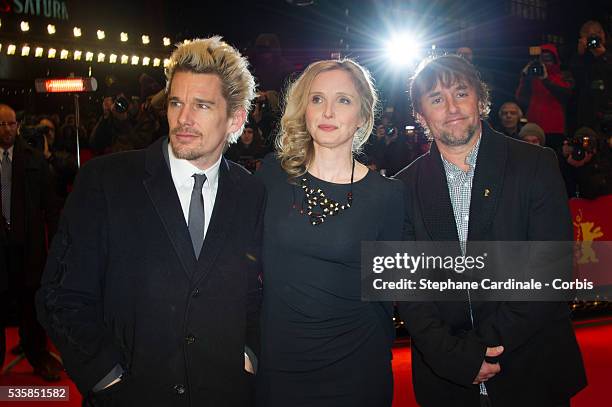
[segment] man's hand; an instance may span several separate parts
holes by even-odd
[[[543,69],[543,73],[541,77],[540,75],[540,80],[544,81],[545,80],[548,78],[548,74],[546,66],[546,64],[542,63],[541,65]]]
[[[255,374],[253,366],[249,357],[248,357],[245,352],[244,357],[244,370],[248,372],[248,373]]]
[[[110,115],[113,105],[113,98],[111,97],[106,97],[103,99],[103,103],[102,105],[103,109],[103,113],[104,117],[108,117]]]
[[[480,383],[488,380],[494,376],[501,371],[499,363],[492,364],[485,361],[484,360],[482,364],[480,370],[478,374],[474,380],[473,384],[480,384]],[[488,347],[486,353],[486,357],[497,357],[502,354],[504,349],[502,345],[497,347],[493,348]]]
[[[118,383],[122,380],[122,377],[119,377],[115,379],[110,383],[106,386],[105,386],[103,390],[107,389],[114,385]]]
[[[587,41],[586,37],[582,36],[581,36],[578,41],[577,49],[578,55],[584,55],[585,52],[587,48]]]
[[[46,135],[44,137],[43,135],[44,143],[44,148],[43,153],[46,160],[47,158],[47,160],[51,157],[52,153],[51,153]]]

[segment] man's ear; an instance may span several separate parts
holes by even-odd
[[[228,133],[234,133],[240,130],[246,121],[247,117],[247,113],[245,109],[241,107],[235,110],[232,114],[230,119],[231,121],[230,125],[228,129]]]

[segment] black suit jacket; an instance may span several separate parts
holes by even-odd
[[[48,165],[42,153],[29,147],[18,135],[14,145],[12,160],[11,199],[11,227],[8,231],[4,219],[0,219],[0,264],[2,268],[0,272],[0,292],[7,288],[7,274],[6,263],[8,256],[19,256],[19,260],[10,262],[21,269],[10,271],[17,274],[13,280],[21,286],[37,287],[40,281],[47,254],[47,236],[52,237],[56,230],[60,208],[60,202],[54,191]]]
[[[82,393],[87,393],[119,362],[126,372],[121,382],[96,394],[97,402],[115,405],[180,406],[243,406],[249,404],[252,376],[244,371],[244,350],[246,345],[257,354],[259,349],[260,267],[260,246],[265,195],[263,185],[238,165],[223,159],[221,163],[215,206],[199,260],[195,257],[187,227],[168,165],[162,154],[167,143],[164,138],[144,150],[116,154],[89,161],[80,172],[74,190],[68,198],[37,297],[39,317],[62,354],[67,371]]]
[[[424,406],[478,406],[479,386],[471,384],[479,371],[487,346],[504,345],[505,351],[500,358],[501,372],[485,384],[494,406],[552,406],[567,400],[586,385],[583,363],[570,320],[568,306],[564,303],[522,302],[490,302],[473,304],[474,322],[476,329],[472,329],[466,292],[466,302],[402,303],[398,306],[412,338],[413,383],[417,401]],[[570,214],[564,186],[553,151],[505,137],[484,124],[471,195],[468,241],[571,241],[573,237]],[[396,175],[407,185],[405,240],[448,241],[459,240],[444,169],[439,151],[434,143],[430,151]]]

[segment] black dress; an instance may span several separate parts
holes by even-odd
[[[258,407],[314,406],[319,407],[361,406],[365,407],[392,406],[393,380],[391,365],[391,348],[394,337],[391,303],[361,301],[360,251],[362,241],[401,240],[403,221],[403,185],[371,171],[362,179],[353,183],[353,203],[350,208],[316,226],[311,225],[308,216],[299,213],[303,196],[302,188],[289,183],[287,175],[273,156],[268,156],[257,174],[267,187],[267,205],[265,216],[263,264],[264,300],[262,314],[262,350],[257,390]],[[349,184],[329,183],[307,174],[310,185],[322,188],[326,196],[344,204],[351,188]]]

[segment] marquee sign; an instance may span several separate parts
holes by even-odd
[[[0,12],[18,15],[27,16],[41,17],[60,20],[69,20],[69,15],[66,1],[56,0],[0,0]]]

